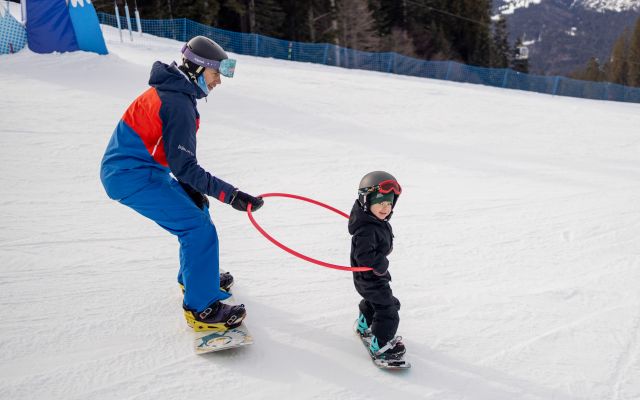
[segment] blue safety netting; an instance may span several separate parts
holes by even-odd
[[[426,61],[404,56],[396,53],[377,53],[354,50],[325,43],[304,43],[282,40],[261,35],[233,32],[201,24],[187,19],[182,18],[169,20],[141,20],[141,26],[144,33],[185,42],[196,35],[206,36],[216,41],[226,50],[233,53],[286,60],[315,63],[354,69],[359,69],[476,84],[564,96],[603,100],[608,100],[640,103],[640,88],[629,87],[603,82],[582,81],[559,76],[545,76],[521,73],[510,69],[487,68],[467,65],[451,61]],[[98,13],[100,23],[116,27],[117,21],[114,15]],[[127,19],[121,15],[120,26],[127,26]],[[131,25],[134,30],[138,29],[135,19],[131,17]]]
[[[19,22],[9,13],[8,8],[4,8],[3,5],[0,5],[0,54],[7,54],[14,53],[24,48],[27,42],[26,30],[24,26]]]

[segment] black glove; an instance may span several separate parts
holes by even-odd
[[[248,204],[252,204],[252,211],[256,211],[265,203],[261,197],[254,197],[237,189],[235,189],[232,194],[232,199],[230,203],[234,209],[241,211],[247,211]]]
[[[206,205],[207,209],[209,206],[209,201],[206,195],[199,192],[187,184],[179,181],[179,182],[182,187],[192,200],[197,207],[203,210]]]

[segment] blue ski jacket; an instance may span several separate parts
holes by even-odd
[[[196,136],[199,126],[199,117],[196,100],[205,97],[203,91],[179,71],[175,63],[169,65],[156,61],[152,67],[149,83],[151,87],[134,100],[128,108],[119,122],[106,149],[101,166],[101,178],[104,183],[114,179],[127,184],[105,185],[108,194],[112,199],[119,200],[139,190],[147,181],[143,173],[129,174],[135,170],[150,168],[173,174],[175,178],[202,193],[229,204],[234,187],[228,183],[210,174],[199,165],[196,156]]]

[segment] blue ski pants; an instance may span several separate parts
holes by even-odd
[[[132,193],[116,200],[133,209],[144,216],[154,221],[163,228],[177,237],[180,245],[178,282],[185,286],[184,306],[195,311],[202,311],[214,301],[227,299],[230,295],[220,289],[219,274],[219,243],[216,229],[211,219],[208,208],[201,209],[196,206],[178,182],[166,170],[158,168],[141,168],[121,171],[116,174],[102,177],[103,184],[108,194],[115,193]],[[132,183],[139,187],[132,188]]]

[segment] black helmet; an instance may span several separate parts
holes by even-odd
[[[363,209],[367,210],[369,206],[369,198],[371,194],[380,193],[386,194],[393,191],[395,195],[392,209],[396,205],[401,192],[401,188],[394,176],[384,171],[374,171],[365,175],[361,180],[358,189],[358,200]]]
[[[219,62],[229,58],[221,46],[214,41],[204,36],[196,36],[187,42],[183,47],[182,52],[183,56],[180,68],[194,80],[198,78],[204,71],[204,69],[211,66],[212,62]]]

